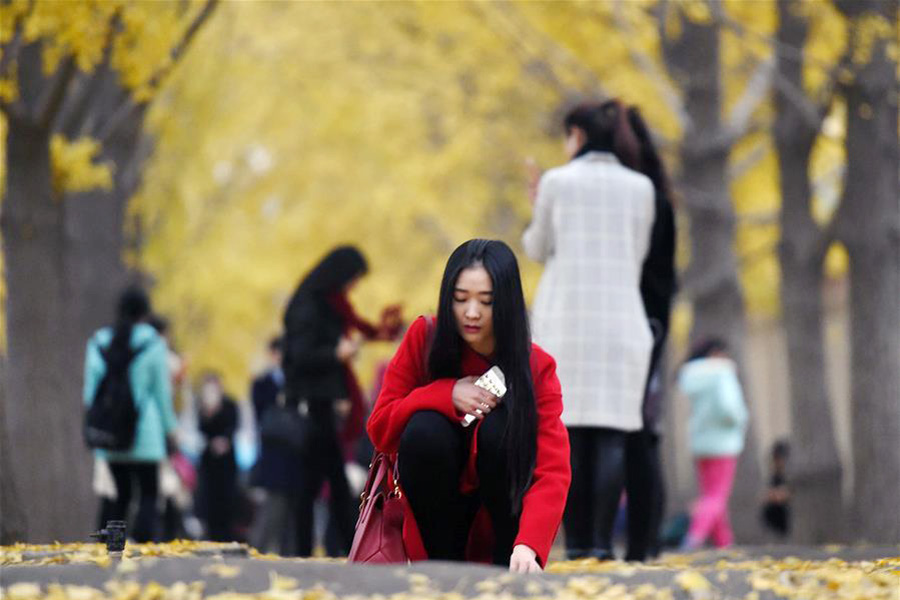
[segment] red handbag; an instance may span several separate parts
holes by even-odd
[[[360,512],[353,541],[348,558],[349,562],[378,563],[408,563],[409,561],[403,539],[403,526],[408,504],[399,486],[399,474],[395,456],[380,452],[375,452],[371,463],[368,478],[361,497]],[[435,330],[435,321],[433,317],[426,317],[426,335],[429,346],[432,342]]]
[[[360,512],[352,545],[348,558],[349,562],[378,563],[408,563],[408,558],[403,541],[403,526],[407,503],[399,487],[397,466],[393,456],[377,451],[373,457],[367,481],[361,497]]]

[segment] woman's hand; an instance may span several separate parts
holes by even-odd
[[[219,456],[223,455],[229,451],[231,446],[231,442],[227,437],[221,436],[217,436],[212,438],[210,444],[213,455]]]
[[[491,393],[473,384],[478,378],[470,376],[457,380],[454,386],[452,394],[452,398],[454,406],[459,413],[472,415],[478,419],[482,419],[492,410],[496,407],[499,400]]]
[[[341,337],[336,348],[336,356],[340,362],[345,363],[351,360],[356,355],[359,350],[360,346],[359,342],[347,337]]]
[[[513,549],[510,560],[510,571],[518,573],[540,573],[542,570],[536,559],[536,552],[529,547],[523,544],[518,544]]]
[[[537,162],[532,156],[525,159],[525,165],[529,198],[530,198],[531,204],[534,205],[537,197],[538,186],[543,172]]]

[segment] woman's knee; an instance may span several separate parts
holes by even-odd
[[[505,410],[495,410],[486,417],[478,428],[478,456],[479,468],[489,463],[493,469],[505,465],[507,454],[505,442],[507,419]]]
[[[461,449],[461,442],[459,432],[454,430],[455,425],[440,413],[433,411],[421,411],[414,414],[410,419],[401,435],[399,447],[400,463],[408,466],[412,464],[427,466],[432,468],[444,465],[452,465],[458,463]]]

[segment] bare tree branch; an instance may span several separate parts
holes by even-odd
[[[180,59],[203,24],[211,15],[213,11],[218,4],[220,0],[208,0],[203,8],[195,17],[179,41],[172,49],[168,60],[148,79],[147,86],[153,89],[158,88]],[[126,94],[121,102],[114,110],[111,117],[107,120],[98,136],[102,143],[108,141],[124,123],[128,121],[135,113],[148,103],[148,101],[135,102],[130,94]]]
[[[22,45],[22,41],[21,20],[17,21],[15,30],[11,39],[0,47],[0,77],[5,77],[7,74],[7,70],[14,62]]]
[[[768,98],[775,72],[775,58],[769,58],[760,62],[756,70],[745,87],[744,93],[735,105],[728,117],[726,126],[734,137],[744,137],[750,125],[752,115],[763,101]]]
[[[64,60],[48,83],[41,100],[38,104],[37,114],[37,122],[44,127],[49,127],[61,107],[67,91],[76,71],[76,65],[73,57],[69,55]]]
[[[818,101],[818,110],[823,120],[827,113],[835,93],[839,86],[843,75],[846,73],[853,75],[855,70],[852,59],[852,45],[848,44],[848,46],[841,58],[832,68],[823,86],[820,91]]]
[[[15,22],[13,35],[11,39],[0,47],[0,79],[10,75],[16,77],[15,73],[9,74],[7,72],[11,65],[15,64],[23,44],[22,25],[25,19],[29,16],[35,5],[35,0],[32,0],[26,13],[18,18]],[[0,110],[9,117],[21,118],[25,116],[27,112],[22,101],[9,102],[0,98]]]
[[[775,88],[787,99],[796,106],[805,123],[816,132],[820,128],[824,115],[821,107],[812,102],[803,91],[798,88],[795,84],[783,76],[783,74],[776,72],[773,78]]]
[[[785,43],[770,35],[755,31],[748,27],[743,23],[734,19],[726,14],[722,13],[719,19],[722,24],[730,29],[735,33],[742,37],[751,37],[763,42],[788,56],[792,56],[798,60],[803,60],[808,64],[822,68],[828,68],[832,66],[829,63],[803,52],[803,49]]]
[[[84,133],[82,126],[90,106],[90,101],[102,86],[105,78],[109,76],[112,51],[114,39],[121,30],[120,13],[117,11],[109,20],[106,39],[103,50],[103,55],[100,62],[95,68],[89,79],[81,78],[81,85],[71,99],[64,105],[59,117],[58,129],[72,139]]]
[[[760,140],[753,148],[753,149],[738,161],[729,165],[728,172],[728,177],[730,181],[741,177],[757,165],[768,153],[768,148],[765,140]]]
[[[689,119],[680,95],[671,83],[668,76],[648,54],[642,51],[633,44],[627,44],[629,54],[637,67],[644,72],[657,88],[671,111],[675,115],[681,129],[685,129]],[[624,14],[624,0],[616,0],[614,7],[614,16],[618,29],[628,34],[634,33]]]
[[[220,0],[208,0],[185,31],[180,41],[171,49],[169,60],[154,73],[148,81],[147,85],[152,88],[157,88],[165,77],[170,73],[172,69],[187,49],[195,36],[204,23],[210,17]]]

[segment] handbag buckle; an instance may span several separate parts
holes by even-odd
[[[394,475],[393,480],[394,489],[389,493],[389,497],[392,497],[398,499],[402,498],[402,492],[400,489],[398,479]]]

